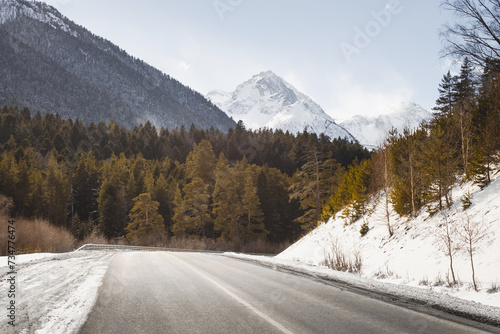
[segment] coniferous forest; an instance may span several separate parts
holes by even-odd
[[[33,113],[10,106],[1,108],[0,157],[0,194],[9,199],[11,215],[15,217],[42,218],[54,225],[71,231],[75,240],[83,240],[92,235],[98,235],[112,242],[118,240],[133,244],[167,245],[168,241],[181,239],[221,241],[225,248],[237,250],[246,244],[257,241],[276,244],[293,242],[316,224],[310,221],[322,211],[322,204],[335,188],[343,172],[354,162],[370,158],[370,153],[357,144],[341,139],[331,140],[327,137],[304,133],[297,135],[275,131],[262,130],[255,132],[246,130],[242,123],[225,134],[217,130],[184,129],[157,129],[149,123],[128,131],[114,122],[85,125],[79,120],[65,120],[57,115]],[[318,194],[319,208],[315,199],[310,200],[310,194]],[[316,192],[315,186],[321,187],[321,193]]]

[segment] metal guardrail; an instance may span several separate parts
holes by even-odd
[[[169,248],[155,247],[137,246],[119,245],[97,244],[85,244],[75,251],[82,251],[105,250],[128,251],[156,251],[179,252],[187,252],[208,253],[224,253],[223,251],[199,250],[185,249]]]

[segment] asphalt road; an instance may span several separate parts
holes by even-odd
[[[196,253],[140,252],[122,252],[114,257],[104,278],[96,303],[80,333],[84,334],[129,333],[219,333],[295,333],[299,334],[314,333],[438,333],[442,334],[479,333],[478,330],[361,296],[299,276],[288,274],[215,254]]]

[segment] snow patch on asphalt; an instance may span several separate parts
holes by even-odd
[[[1,293],[0,304],[2,309],[6,309],[12,299],[16,302],[16,327],[8,325],[9,319],[5,316],[0,317],[0,327],[3,333],[14,333],[59,334],[77,333],[85,321],[97,298],[98,289],[102,282],[103,277],[110,262],[115,252],[87,251],[81,251],[63,254],[33,254],[16,256],[16,298],[8,298],[9,282],[9,270],[7,266],[7,257],[0,257],[0,289]]]

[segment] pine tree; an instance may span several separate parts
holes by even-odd
[[[436,101],[436,105],[433,109],[445,115],[451,115],[454,107],[458,98],[456,89],[457,87],[457,82],[458,78],[451,75],[449,70],[446,75],[444,75],[438,89],[440,96]]]
[[[409,129],[405,129],[402,135],[393,135],[390,137],[389,164],[391,167],[391,173],[393,184],[391,195],[391,200],[394,209],[399,215],[415,217],[422,206],[421,196],[423,192],[422,187],[422,175],[418,145],[425,137],[425,130],[419,129],[411,133]]]
[[[87,221],[90,217],[97,218],[97,211],[98,207],[97,202],[100,178],[96,160],[93,151],[89,153],[81,156],[76,168],[72,176],[72,188],[73,212],[79,216],[83,221]]]
[[[122,237],[124,229],[127,224],[128,220],[127,214],[128,210],[127,196],[125,183],[128,173],[127,160],[123,154],[120,157],[112,156],[111,161],[105,164],[102,175],[102,183],[99,190],[98,207],[99,205],[99,226],[100,230],[107,239]]]
[[[323,153],[318,151],[316,147],[312,146],[306,152],[306,162],[294,176],[292,180],[292,184],[290,188],[292,199],[300,199],[301,207],[305,212],[303,216],[297,219],[302,225],[303,230],[307,232],[316,227],[321,220],[323,212],[323,208],[327,198],[329,189],[331,188],[330,182],[332,178],[334,168],[337,166],[333,160],[326,157]]]
[[[244,213],[244,217],[246,230],[246,239],[249,240],[264,239],[268,233],[268,232],[265,228],[263,221],[263,214],[260,208],[260,200],[257,194],[257,188],[254,182],[252,172],[248,172],[246,177],[245,184],[244,192],[242,200],[243,209]]]
[[[176,189],[173,204],[174,202],[174,212],[173,219],[172,231],[176,238],[181,239],[188,236],[188,228],[186,216],[186,208],[185,208],[182,194],[180,189],[177,185]]]
[[[8,152],[2,154],[0,162],[0,193],[8,197],[13,197],[16,189],[17,177],[17,164],[13,152]]]
[[[24,159],[17,164],[16,190],[14,194],[15,212],[18,215],[23,215],[27,216],[31,205],[30,200],[30,195],[29,191],[30,187],[30,178],[29,167]]]
[[[188,156],[186,160],[186,175],[188,179],[192,179],[196,177],[200,177],[203,182],[209,186],[209,191],[211,192],[215,183],[215,178],[214,171],[215,173],[216,158],[212,146],[210,142],[206,140],[202,140],[199,144],[195,146],[193,150]]]
[[[144,190],[148,193],[152,194],[154,190],[155,186],[155,181],[153,173],[151,171],[147,171],[145,174],[144,183]]]
[[[474,68],[468,57],[465,57],[462,63],[460,73],[457,79],[455,84],[456,98],[456,102],[459,104],[465,105],[466,107],[474,104],[476,95],[477,87],[477,80],[474,74]]]
[[[50,154],[44,181],[44,200],[46,204],[46,217],[54,224],[60,226],[67,227],[68,207],[70,200],[71,189],[65,166],[62,164],[60,165],[52,154]]]
[[[30,210],[28,216],[39,218],[44,218],[44,208],[45,204],[44,197],[44,176],[42,170],[32,166],[29,170],[29,184]]]
[[[500,150],[500,135],[498,130],[500,127],[500,88],[498,82],[500,75],[496,70],[496,66],[492,65],[486,67],[482,76],[480,96],[478,106],[474,111],[472,116],[474,125],[473,130],[473,153],[471,157],[471,177],[479,186],[484,187],[491,182],[491,175],[496,164],[500,162],[500,156],[498,153]]]
[[[426,190],[424,198],[428,203],[428,211],[433,214],[444,209],[446,204],[447,209],[451,206],[452,202],[450,193],[455,181],[456,169],[456,164],[451,144],[447,140],[446,133],[441,124],[437,123],[432,126],[428,137],[422,144],[421,153],[423,157],[423,162],[421,167],[423,176],[423,183]]]
[[[216,181],[213,196],[213,213],[215,217],[214,224],[214,229],[221,233],[221,239],[228,241],[232,241],[236,252],[240,249],[244,236],[244,232],[240,223],[240,219],[244,214],[241,198],[242,189],[240,177],[236,171],[236,168],[230,168],[227,159],[222,152],[219,157],[215,172]]]
[[[151,196],[153,200],[159,203],[158,213],[163,217],[165,224],[165,228],[168,234],[172,225],[173,209],[173,205],[176,187],[175,182],[171,178],[170,182],[166,180],[163,174],[160,174],[155,183]]]
[[[200,177],[196,177],[183,188],[184,195],[183,200],[183,206],[185,211],[184,216],[186,227],[186,229],[190,234],[202,237],[206,237],[209,229],[212,223],[210,203],[210,199],[211,195],[208,189],[209,188]]]
[[[342,215],[352,223],[358,220],[360,217],[366,213],[366,207],[368,199],[368,195],[371,173],[371,168],[369,160],[365,160],[360,163],[356,163],[351,166],[345,175],[337,193],[333,197],[331,206],[338,210],[343,208]]]
[[[183,224],[184,228],[183,234],[187,234],[202,237],[206,237],[213,234],[213,223],[211,215],[212,210],[211,205],[212,200],[211,197],[215,184],[215,177],[214,173],[215,165],[215,156],[213,152],[212,145],[206,140],[202,140],[193,150],[188,156],[186,160],[186,171],[188,182],[182,190],[184,195],[182,205],[184,212]]]
[[[142,242],[149,238],[148,242],[152,239],[157,241],[161,240],[164,235],[164,230],[163,219],[158,212],[159,203],[152,200],[149,193],[143,193],[133,199],[134,205],[129,215],[130,222],[124,230],[127,232],[126,237],[127,241],[131,242],[135,240]]]
[[[146,176],[147,162],[144,158],[140,152],[135,158],[131,164],[130,173],[128,174],[127,195],[127,199],[129,207],[132,207],[133,198],[146,191],[145,178]]]
[[[476,101],[477,81],[474,73],[474,69],[468,58],[466,57],[463,62],[460,73],[455,83],[456,103],[454,110],[454,118],[460,134],[460,142],[462,157],[462,162],[464,175],[469,176],[469,160],[471,152],[470,148],[471,144],[471,136],[472,118],[471,114],[477,107]]]
[[[291,181],[289,177],[277,169],[266,166],[259,169],[257,180],[257,194],[260,200],[260,207],[263,213],[263,218],[265,229],[269,231],[268,240],[277,243],[287,241],[293,241],[297,240],[301,233],[300,223],[295,222],[295,218],[300,216],[300,203],[296,200],[291,199],[288,191]]]

